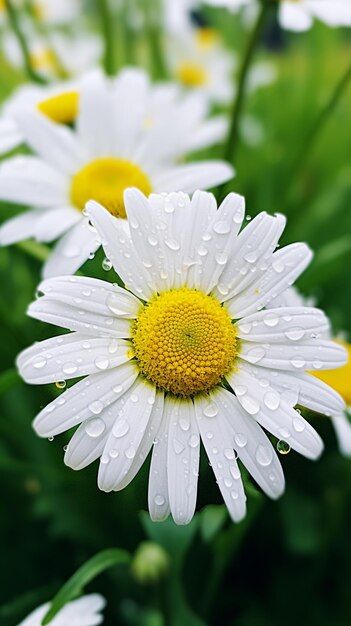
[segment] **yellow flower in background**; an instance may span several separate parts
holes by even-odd
[[[313,372],[315,376],[336,390],[343,398],[347,405],[351,405],[351,344],[341,339],[335,339],[338,343],[344,347],[348,355],[348,362],[343,366],[334,370],[330,370]]]

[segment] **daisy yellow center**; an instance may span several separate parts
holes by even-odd
[[[202,86],[206,84],[208,80],[208,76],[206,71],[203,66],[199,63],[190,60],[188,61],[184,60],[184,61],[180,63],[176,71],[176,76],[178,80],[188,87],[198,87]]]
[[[215,46],[218,42],[218,35],[214,29],[205,27],[197,29],[195,36],[195,40],[198,47],[200,51],[205,51]]]
[[[219,383],[232,367],[237,353],[237,344],[235,328],[227,311],[212,297],[193,289],[184,288],[165,292],[157,296],[144,306],[133,326],[132,339],[136,358],[142,374],[160,388],[180,396],[190,396],[200,392],[207,391]]]
[[[76,119],[78,111],[78,104],[79,96],[78,92],[73,91],[56,95],[41,101],[37,106],[38,110],[54,122],[66,124],[71,123]]]
[[[32,52],[29,56],[30,56],[30,62],[33,68],[34,69],[40,71],[57,71],[57,60],[56,56],[54,52],[48,48],[42,49],[36,52]]]
[[[337,342],[347,350],[348,358],[348,363],[342,367],[331,370],[321,370],[309,372],[337,391],[342,397],[347,405],[351,405],[351,344],[338,339]]]
[[[73,176],[71,184],[71,198],[73,205],[82,210],[84,209],[86,202],[92,199],[100,203],[114,216],[125,218],[126,215],[123,198],[123,194],[126,188],[131,187],[135,187],[142,191],[145,195],[149,195],[152,191],[152,187],[149,179],[145,173],[135,164],[127,160],[111,157],[103,157],[95,160],[87,164]]]

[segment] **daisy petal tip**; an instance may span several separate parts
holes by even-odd
[[[85,210],[89,217],[93,217],[95,215],[99,215],[102,211],[106,213],[106,211],[105,207],[98,202],[94,200],[89,200],[85,205]]]

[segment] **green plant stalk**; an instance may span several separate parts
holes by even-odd
[[[293,160],[285,187],[284,193],[287,196],[291,186],[303,168],[315,144],[337,105],[344,93],[348,85],[351,78],[351,63],[340,78],[337,83],[330,97],[315,119],[298,151]],[[294,211],[294,219],[298,211],[299,213],[304,206],[302,202],[299,209]]]
[[[126,550],[115,548],[111,548],[98,553],[82,565],[61,588],[53,599],[48,611],[43,618],[41,624],[44,626],[49,623],[66,604],[80,595],[87,584],[105,570],[117,565],[127,565],[130,561],[130,555]]]
[[[16,245],[19,249],[25,252],[25,253],[42,262],[47,260],[51,252],[50,248],[46,245],[30,240],[19,242]]]
[[[231,122],[227,139],[225,146],[223,155],[225,159],[233,163],[235,156],[238,142],[238,138],[241,114],[244,106],[246,93],[247,83],[250,68],[266,19],[271,7],[270,3],[266,1],[261,3],[260,10],[256,21],[247,43],[247,46],[242,61],[239,72],[237,94],[235,95],[232,107]]]
[[[11,26],[20,48],[22,53],[25,69],[26,72],[30,80],[39,84],[45,84],[47,83],[46,79],[38,74],[34,69],[31,62],[29,49],[27,43],[25,36],[21,29],[17,15],[16,11],[12,4],[12,0],[5,0],[5,4]]]
[[[113,21],[112,16],[110,13],[109,4],[109,0],[98,0],[99,4],[102,30],[104,38],[105,47],[104,56],[104,65],[105,71],[108,76],[113,76],[115,73],[115,60],[114,37]]]
[[[152,3],[146,2],[144,10],[145,12],[147,36],[148,40],[150,55],[151,67],[152,75],[155,80],[160,80],[168,78],[168,72],[165,60],[165,55],[162,43],[162,32],[160,26],[160,14],[162,10],[161,4]]]

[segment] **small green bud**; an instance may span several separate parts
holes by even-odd
[[[170,563],[170,558],[166,551],[157,543],[147,541],[141,543],[138,547],[134,555],[131,566],[131,572],[135,579],[142,584],[149,584],[155,583],[166,575],[168,571]]]

